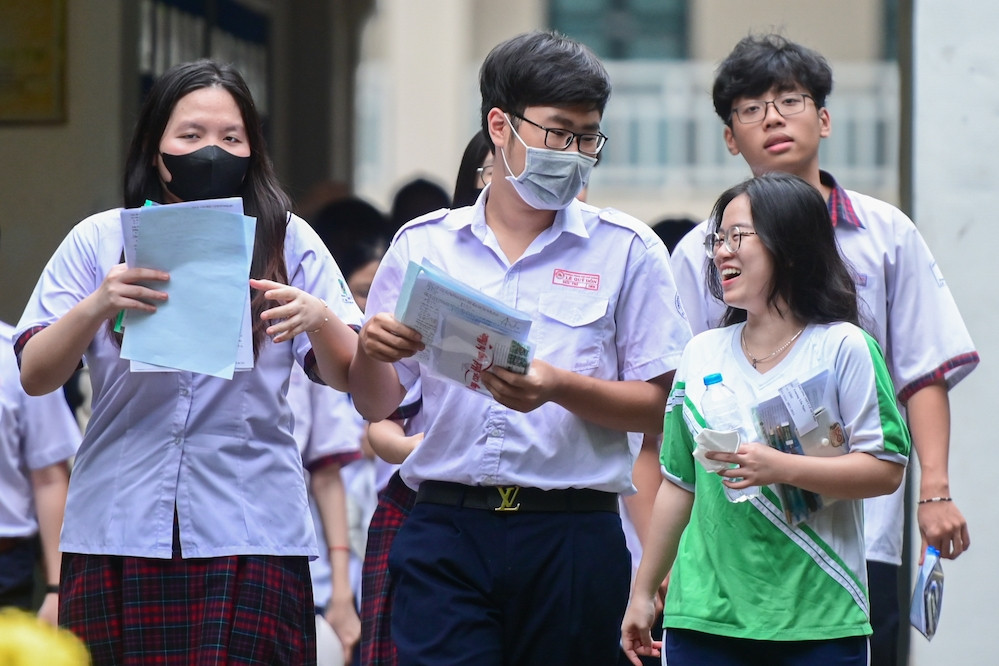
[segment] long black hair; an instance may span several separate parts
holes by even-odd
[[[158,171],[155,165],[161,139],[177,102],[191,92],[210,87],[222,88],[231,95],[240,110],[251,152],[249,166],[238,193],[243,199],[244,213],[257,218],[255,241],[251,265],[251,276],[287,283],[287,270],[284,260],[284,242],[291,201],[281,188],[267,152],[261,120],[248,87],[239,72],[230,65],[204,59],[175,65],[156,80],[146,98],[137,121],[127,156],[124,178],[124,203],[126,207],[139,207],[147,200],[164,201],[164,195]],[[258,317],[267,306],[262,293],[251,289],[251,310],[253,314],[253,349],[256,356],[265,337],[266,323]]]
[[[803,323],[828,323],[842,321],[860,325],[856,289],[851,270],[840,255],[827,205],[818,191],[804,180],[790,174],[772,173],[746,180],[723,193],[713,207],[709,231],[718,232],[725,209],[738,195],[747,195],[757,237],[773,259],[773,272],[767,303],[779,309],[781,299],[786,304],[792,315]],[[723,301],[719,274],[714,262],[709,262],[707,268],[708,287],[712,295]],[[723,326],[746,320],[746,310],[728,307],[722,321]]]

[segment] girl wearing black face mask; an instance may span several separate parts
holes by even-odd
[[[96,214],[77,225],[47,266],[14,334],[26,391],[38,395],[62,386],[85,355],[93,383],[93,413],[71,480],[60,550],[64,553],[60,591],[60,622],[86,641],[96,664],[161,659],[171,663],[315,663],[315,626],[307,557],[317,554],[301,467],[285,393],[292,364],[298,362],[314,380],[351,392],[358,411],[375,421],[389,414],[401,398],[385,388],[399,384],[391,367],[369,368],[356,354],[357,336],[348,324],[360,324],[361,314],[342,285],[342,274],[327,250],[303,220],[292,215],[265,151],[260,122],[250,94],[238,72],[206,60],[169,69],[153,86],[139,118],[126,165],[124,205],[137,208],[147,199],[162,203],[241,195],[246,213],[257,218],[250,281],[255,367],[228,380],[189,372],[133,373],[120,355],[120,343],[108,325],[121,309],[153,312],[167,300],[169,274],[120,264],[123,243],[118,209]],[[213,332],[209,321],[203,330],[189,331],[192,342]],[[204,298],[212,298],[212,284],[205,284]],[[141,646],[127,637],[142,634]]]

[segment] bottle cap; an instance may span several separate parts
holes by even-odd
[[[723,379],[721,373],[715,373],[704,376],[703,381],[705,386],[709,386],[715,384],[721,383]]]

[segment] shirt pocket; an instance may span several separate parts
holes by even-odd
[[[540,294],[538,310],[542,316],[537,354],[554,365],[579,372],[595,369],[613,344],[612,322],[608,314],[609,300],[605,297],[570,294],[556,292]]]

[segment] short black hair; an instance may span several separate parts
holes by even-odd
[[[487,56],[480,70],[481,114],[482,131],[488,136],[487,115],[492,108],[498,108],[510,114],[521,114],[529,106],[578,107],[598,111],[602,115],[611,91],[609,75],[597,56],[586,46],[556,32],[537,31],[520,35],[497,45]]]
[[[685,235],[697,226],[697,221],[689,217],[666,217],[653,224],[651,228],[659,237],[664,243],[671,254]]]
[[[726,124],[730,125],[733,101],[738,97],[760,95],[775,87],[783,91],[789,91],[802,86],[812,98],[817,109],[824,107],[833,85],[832,70],[825,58],[818,52],[793,42],[778,34],[771,33],[762,35],[750,35],[739,41],[717,70],[712,91],[713,103],[716,112]]]
[[[335,259],[345,279],[349,281],[354,272],[371,262],[380,260],[389,244],[391,237],[387,218],[382,212],[366,201],[357,197],[352,196],[336,200],[326,205],[309,222]]]
[[[840,255],[827,204],[818,190],[797,176],[774,172],[746,180],[723,193],[715,204],[710,218],[709,231],[716,232],[720,229],[725,209],[738,195],[748,195],[754,230],[773,260],[774,268],[768,299],[772,306],[783,300],[794,316],[805,324],[844,321],[860,325],[856,288],[853,273]],[[707,280],[710,294],[723,301],[719,274],[714,262],[707,263]],[[728,307],[722,321],[723,326],[746,320],[746,310]]]
[[[406,223],[427,213],[451,206],[451,198],[449,194],[440,184],[422,177],[417,177],[407,182],[398,189],[394,195],[389,216],[390,229],[393,235]]]

